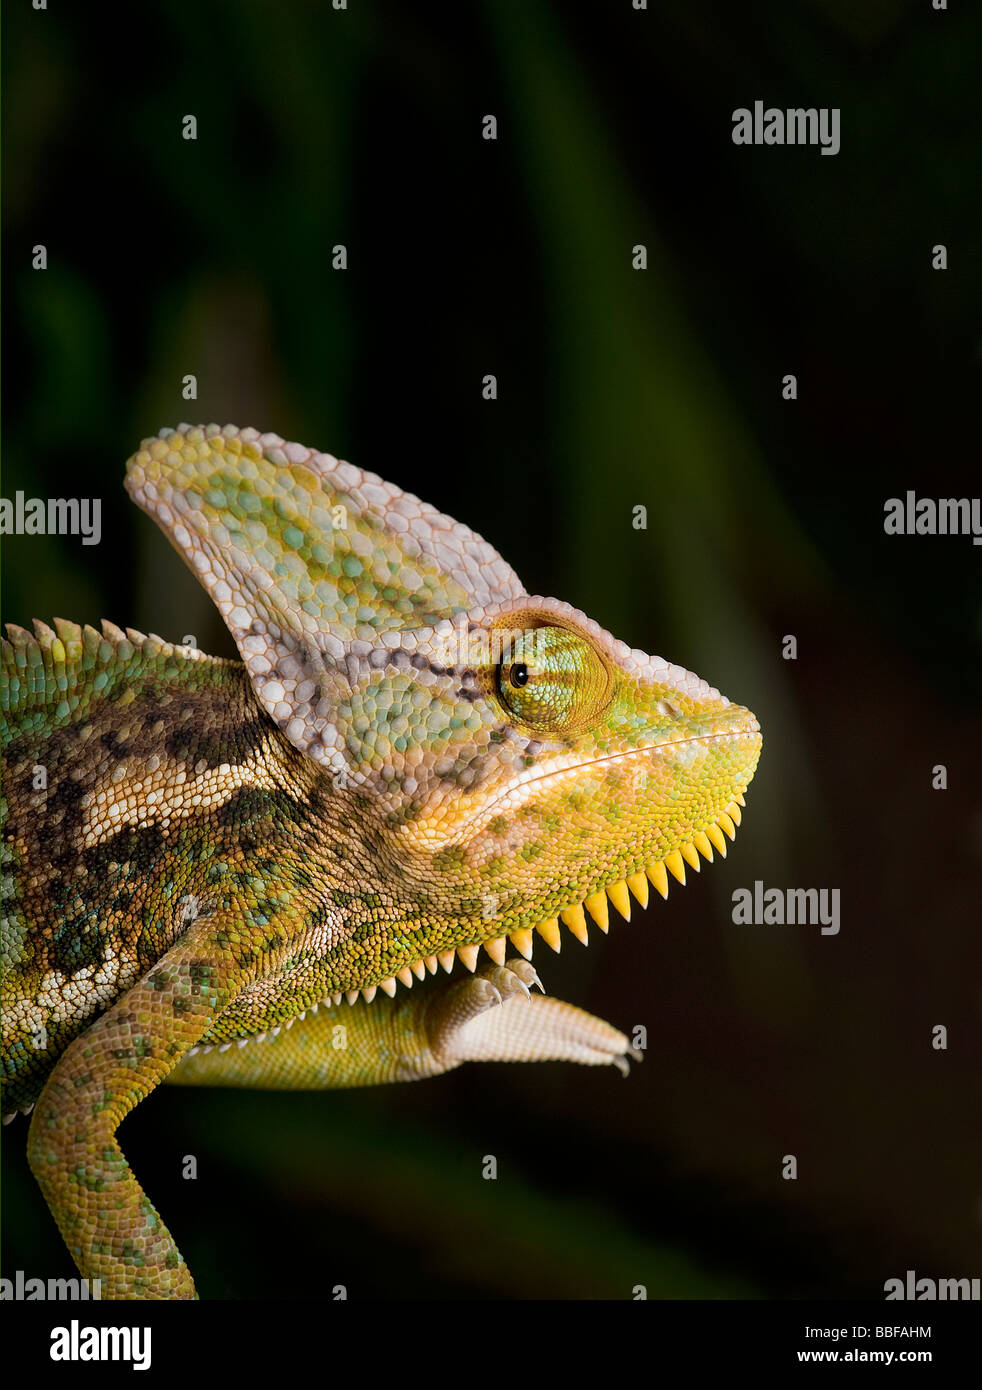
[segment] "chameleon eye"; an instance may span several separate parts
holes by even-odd
[[[571,733],[593,716],[607,695],[610,683],[607,668],[592,645],[584,637],[564,628],[545,626],[510,635],[512,640],[496,670],[496,689],[501,704],[516,721],[538,732]]]

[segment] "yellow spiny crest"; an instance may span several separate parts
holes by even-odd
[[[362,997],[370,1003],[379,988],[390,996],[395,994],[397,981],[410,989],[415,979],[424,979],[427,969],[433,974],[440,965],[449,973],[457,957],[471,973],[478,967],[480,947],[497,966],[505,965],[508,942],[527,960],[531,960],[535,933],[557,954],[561,949],[561,923],[584,945],[589,944],[587,914],[605,934],[609,929],[608,900],[625,920],[631,921],[631,895],[645,909],[649,902],[649,882],[666,899],[669,893],[669,874],[684,886],[686,864],[697,871],[700,867],[699,852],[712,863],[715,849],[725,855],[725,842],[720,826],[733,839],[742,814],[735,800],[705,831],[694,832],[692,839],[644,868],[595,891],[579,902],[565,907],[555,916],[544,919],[531,928],[521,928],[478,944],[459,946],[419,960],[374,985],[347,992],[345,996],[350,1004]]]

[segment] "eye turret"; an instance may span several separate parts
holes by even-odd
[[[538,732],[573,733],[591,720],[606,701],[610,690],[610,678],[607,667],[592,644],[583,636],[566,628],[544,626],[515,634],[494,671],[497,697],[511,718]]]

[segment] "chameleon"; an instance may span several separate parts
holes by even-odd
[[[7,625],[2,645],[3,829],[2,1029],[4,1117],[29,1113],[28,1162],[79,1271],[108,1298],[189,1299],[197,1296],[185,1259],[127,1163],[115,1133],[123,1118],[160,1083],[314,1090],[434,1077],[467,1061],[564,1061],[628,1068],[641,1055],[622,1031],[574,1006],[544,995],[532,958],[535,941],[558,952],[566,931],[583,944],[620,916],[727,850],[762,748],[758,719],[689,671],[626,645],[566,602],[527,593],[511,566],[476,533],[368,471],[256,429],[181,426],[145,440],[127,463],[127,492],[160,526],[217,605],[242,659],[227,660],[110,623]]]

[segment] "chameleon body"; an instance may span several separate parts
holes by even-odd
[[[127,490],[159,523],[219,606],[243,660],[228,662],[103,622],[101,631],[64,621],[8,630],[2,653],[4,737],[3,1111],[31,1111],[29,1161],[82,1275],[102,1280],[103,1297],[193,1298],[193,1281],[170,1235],[129,1168],[114,1135],[121,1120],[160,1082],[327,1089],[432,1076],[468,1060],[564,1060],[626,1067],[633,1050],[622,1032],[568,1004],[530,994],[534,940],[559,951],[562,927],[585,944],[589,925],[608,930],[608,902],[624,918],[652,884],[661,894],[732,839],[762,743],[756,718],[691,673],[626,646],[566,603],[527,594],[513,570],[476,534],[368,472],[257,430],[182,427],[145,441],[128,463]]]

